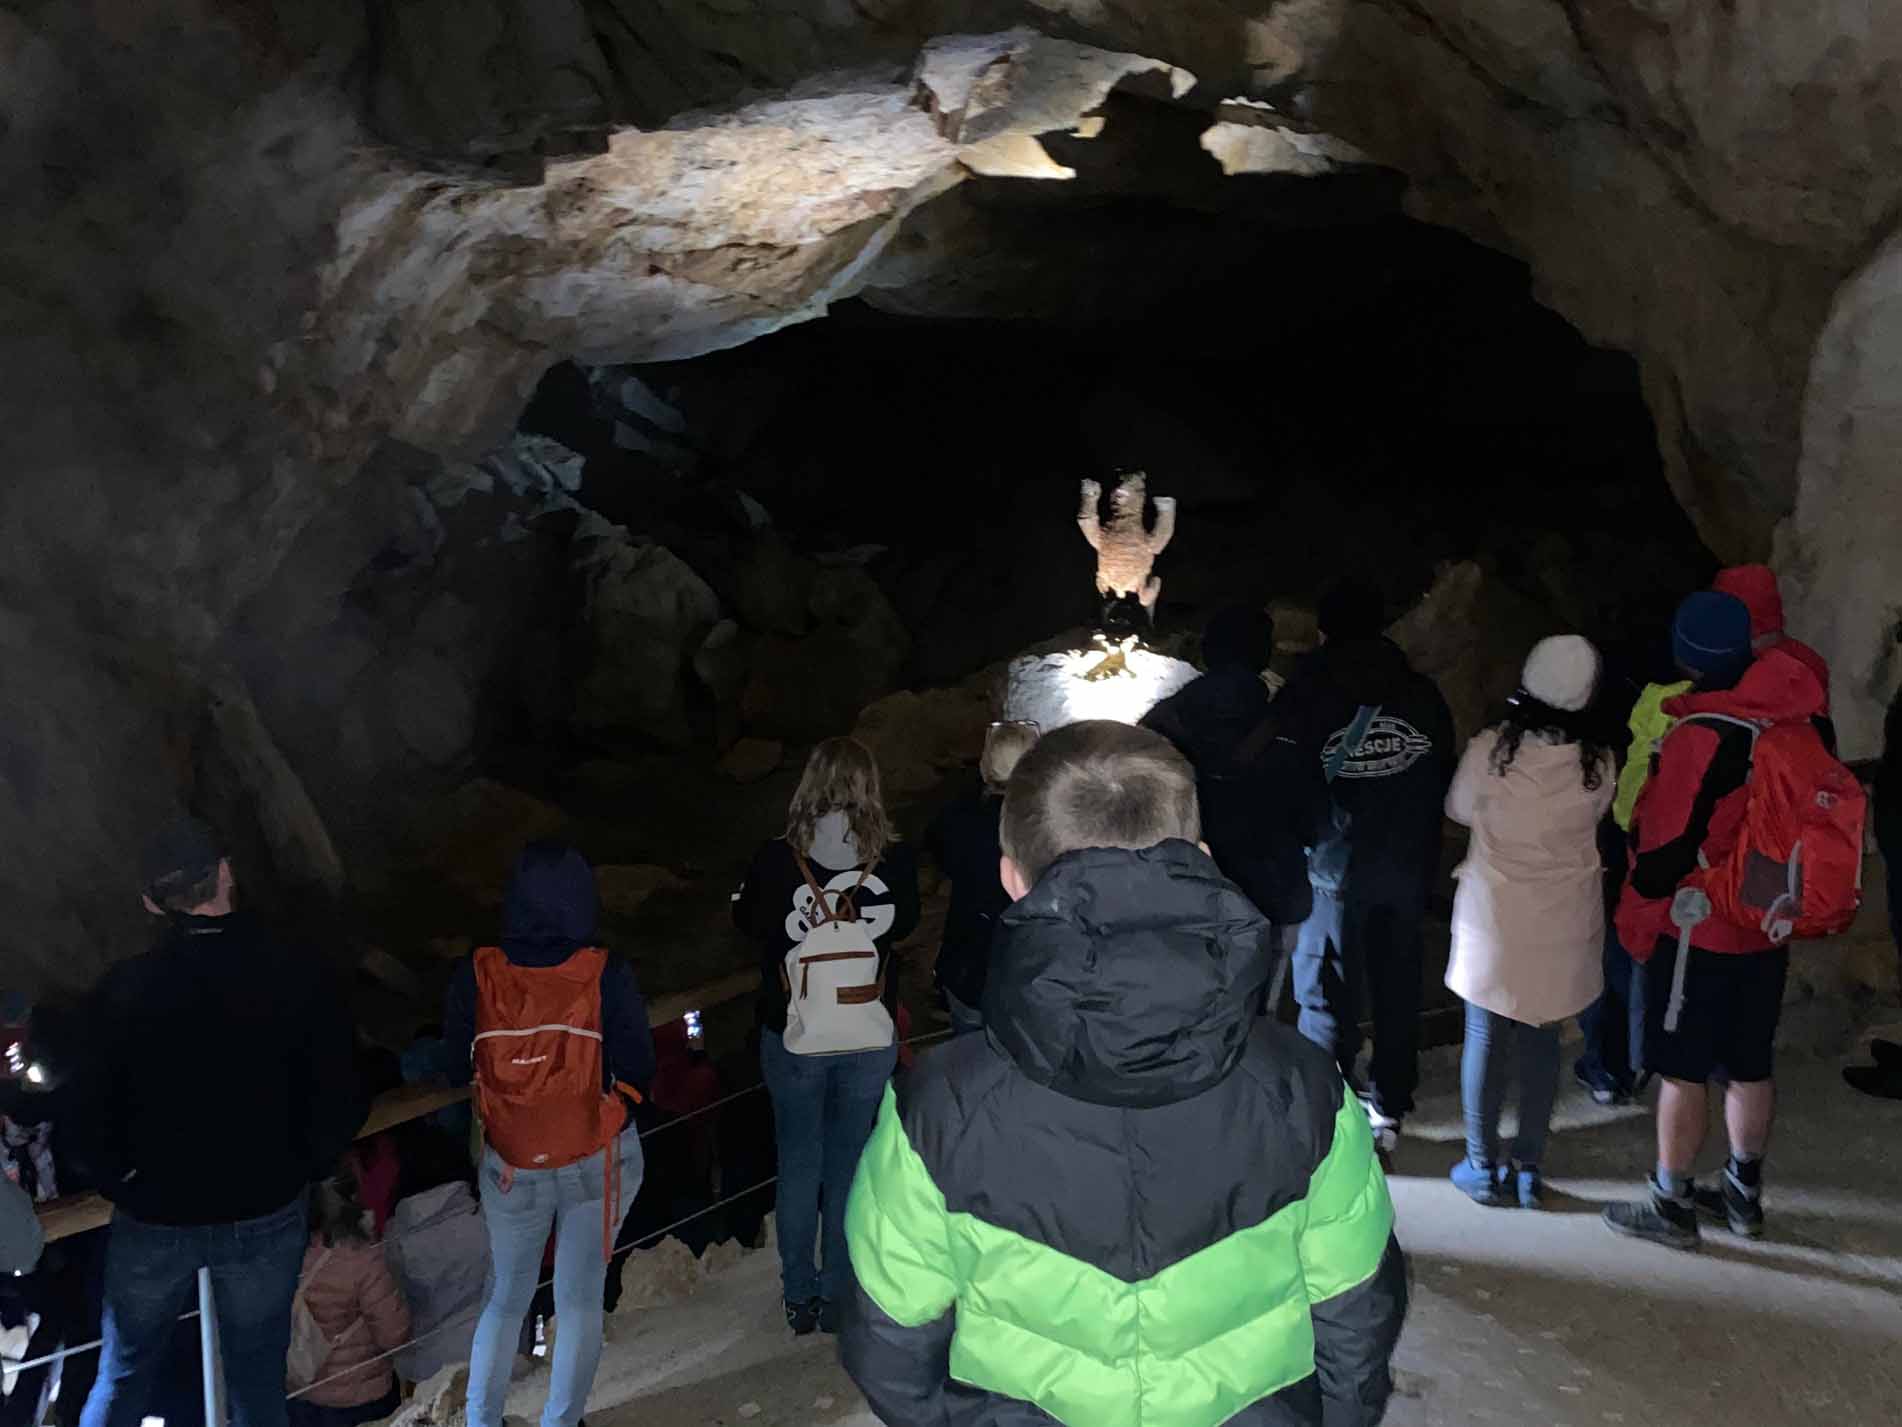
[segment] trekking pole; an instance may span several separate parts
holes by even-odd
[[[1709,918],[1713,909],[1708,895],[1700,888],[1685,885],[1675,893],[1671,908],[1671,919],[1679,931],[1677,955],[1663,1027],[1667,1034],[1676,1034],[1685,1002],[1688,966],[1691,954],[1691,938],[1695,928]]]
[[[197,1272],[205,1422],[208,1427],[223,1427],[222,1396],[219,1343],[214,1303],[211,1273],[208,1266],[201,1266]]]

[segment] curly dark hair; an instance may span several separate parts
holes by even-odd
[[[1611,756],[1615,768],[1615,750],[1599,738],[1587,714],[1556,709],[1520,689],[1508,700],[1505,715],[1495,726],[1498,737],[1491,757],[1492,771],[1501,776],[1510,768],[1527,733],[1551,735],[1559,743],[1572,743],[1578,745],[1583,785],[1587,790],[1597,790],[1602,784],[1606,759]]]

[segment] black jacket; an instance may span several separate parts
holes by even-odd
[[[1902,860],[1902,691],[1898,691],[1886,715],[1884,748],[1876,779],[1875,827],[1877,839],[1885,857],[1892,861]]]
[[[760,947],[762,980],[759,1001],[760,1027],[778,1033],[786,1027],[786,998],[781,979],[786,953],[805,938],[808,928],[803,918],[812,898],[789,845],[782,837],[765,842],[755,855],[744,882],[732,899],[735,926]],[[862,920],[869,921],[880,958],[880,973],[886,972],[892,947],[916,928],[920,913],[915,855],[907,844],[894,844],[860,884],[861,866],[833,867],[814,861],[813,874],[827,890],[849,891],[858,886],[854,900]],[[886,1002],[895,1012],[896,984],[888,977]]]
[[[1222,869],[1277,926],[1295,926],[1307,919],[1312,905],[1306,855],[1321,827],[1327,794],[1317,761],[1297,755],[1292,744],[1274,740],[1254,761],[1244,761],[1244,747],[1272,713],[1271,695],[1257,674],[1243,667],[1214,668],[1153,708],[1141,723],[1170,739],[1196,769],[1204,838]]]
[[[79,1072],[80,1152],[105,1197],[138,1220],[165,1225],[220,1224],[260,1217],[281,1209],[315,1179],[331,1173],[365,1118],[353,1071],[353,1030],[341,986],[313,955],[287,950],[242,912],[221,918],[175,918],[152,951],[113,967],[92,997],[95,1052]]]
[[[998,919],[1011,903],[1000,878],[1002,795],[985,792],[955,802],[944,809],[926,834],[926,849],[951,883],[950,899],[935,975],[940,987],[974,1010],[982,1006],[992,942]]]
[[[1328,789],[1337,816],[1315,846],[1313,867],[1345,865],[1344,897],[1383,904],[1423,906],[1437,875],[1443,834],[1443,803],[1459,756],[1450,710],[1435,683],[1412,668],[1402,651],[1386,638],[1328,643],[1305,657],[1274,705],[1279,735],[1304,757],[1323,767],[1330,749],[1338,747],[1364,704],[1380,708],[1358,755],[1348,759]]]
[[[1270,969],[1269,925],[1199,849],[1179,840],[1140,852],[1089,850],[1062,857],[1002,919],[985,1002],[986,1032],[959,1038],[924,1058],[898,1106],[888,1101],[861,1162],[847,1218],[855,1281],[842,1340],[845,1364],[883,1422],[978,1427],[1103,1427],[1087,1404],[1106,1379],[1117,1383],[1114,1422],[1250,1427],[1367,1427],[1380,1419],[1391,1389],[1388,1364],[1405,1311],[1405,1268],[1366,1121],[1327,1054],[1253,1012]]]

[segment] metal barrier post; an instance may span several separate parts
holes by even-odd
[[[204,1404],[204,1419],[207,1427],[223,1427],[221,1363],[211,1275],[208,1267],[201,1267],[197,1270]]]

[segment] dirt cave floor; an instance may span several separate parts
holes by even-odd
[[[1789,1057],[1784,1064],[1783,1112],[1769,1173],[1770,1238],[1754,1245],[1715,1230],[1695,1255],[1614,1239],[1597,1217],[1604,1201],[1631,1193],[1651,1159],[1650,1119],[1640,1110],[1601,1111],[1567,1082],[1548,1159],[1556,1196],[1550,1213],[1485,1210],[1466,1202],[1443,1177],[1459,1150],[1458,1100],[1449,1055],[1439,1056],[1390,1178],[1414,1283],[1413,1308],[1395,1364],[1399,1388],[1386,1422],[1392,1427],[1452,1427],[1456,1424],[1666,1427],[1872,1426],[1902,1422],[1902,1104],[1856,1097],[1840,1081],[1840,1058]],[[839,1367],[831,1339],[792,1340],[780,1319],[775,1255],[758,1251],[711,1278],[687,1300],[623,1312],[614,1319],[589,1421],[600,1427],[870,1427],[876,1422]],[[534,1421],[545,1389],[540,1373],[519,1386],[510,1410]]]

